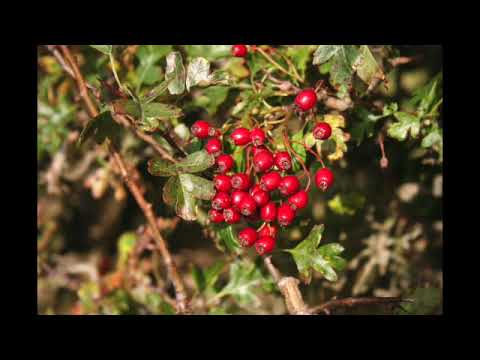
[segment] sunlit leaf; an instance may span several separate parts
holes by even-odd
[[[180,52],[175,51],[168,54],[166,59],[167,64],[165,74],[165,80],[169,82],[168,88],[169,92],[173,95],[177,95],[182,94],[185,90],[185,85],[186,73],[185,69]]]

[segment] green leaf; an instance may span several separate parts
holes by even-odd
[[[324,229],[324,225],[315,225],[307,237],[294,248],[285,250],[284,251],[291,253],[296,264],[299,272],[303,280],[308,283],[311,281],[312,274],[312,270],[319,272],[329,281],[336,281],[338,277],[335,270],[340,271],[345,267],[345,260],[338,255],[345,249],[339,244],[329,244],[318,248],[321,240]]]
[[[390,114],[375,115],[365,108],[363,107],[358,107],[353,110],[357,120],[353,126],[351,130],[352,139],[359,145],[365,138],[369,138],[373,136],[375,125],[376,122],[380,119],[390,115]]]
[[[229,87],[219,86],[213,86],[208,88],[201,90],[200,95],[193,99],[193,105],[200,107],[205,108],[211,116],[215,115],[219,108],[224,102],[227,98],[229,90]]]
[[[438,288],[417,288],[409,298],[413,300],[413,303],[402,303],[401,308],[395,311],[395,314],[400,315],[432,315],[441,313],[442,297],[442,290]]]
[[[207,292],[213,290],[214,286],[218,280],[219,277],[224,268],[225,264],[222,260],[218,261],[212,266],[204,270],[195,265],[192,270],[192,276],[194,280],[195,284],[197,288],[200,293]]]
[[[188,64],[186,82],[187,91],[190,91],[190,88],[202,82],[209,82],[210,67],[210,63],[205,58],[199,57],[194,59]]]
[[[111,141],[117,142],[121,131],[123,130],[121,126],[114,121],[110,112],[111,111],[104,111],[95,118],[90,121],[85,127],[79,137],[78,144],[82,146],[88,138],[93,137],[97,144],[102,144],[106,138],[110,138]]]
[[[89,45],[93,48],[94,48],[99,51],[108,56],[112,53],[113,46],[111,45]]]
[[[364,205],[366,200],[365,196],[360,193],[356,192],[353,192],[345,194],[337,194],[333,199],[329,200],[328,205],[331,210],[336,213],[340,215],[347,215],[351,216],[355,214],[357,210],[361,209]]]
[[[205,58],[210,61],[217,60],[217,59],[230,56],[231,52],[231,45],[186,45],[185,48],[190,58],[201,57]]]
[[[436,145],[443,146],[443,130],[437,127],[434,127],[428,134],[428,135],[423,138],[421,145],[422,147],[427,148],[432,147]]]
[[[294,134],[291,139],[292,140],[292,144],[291,145],[293,149],[299,156],[302,160],[304,162],[306,161],[307,153],[306,155],[306,150],[302,144],[303,144],[303,130],[300,130],[300,131]],[[301,171],[302,167],[300,163],[296,157],[292,153],[292,171],[295,172]]]
[[[172,45],[140,45],[136,53],[136,56],[139,60],[139,65],[136,70],[137,75],[138,79],[137,86],[137,93],[143,84],[151,85],[156,82],[161,80],[162,72],[161,67],[156,65],[160,59],[168,54],[172,49]]]
[[[167,177],[176,175],[176,172],[172,164],[162,159],[157,158],[155,159],[150,159],[147,164],[147,169],[150,174],[154,176],[156,176]]]
[[[304,78],[306,69],[309,62],[312,51],[313,50],[311,45],[294,45],[296,46],[291,46],[287,48],[287,52],[286,53],[289,58],[291,58],[292,62],[299,72],[302,78]]]
[[[415,116],[405,112],[397,112],[393,114],[398,121],[390,125],[387,131],[389,136],[396,139],[400,141],[404,141],[410,132],[410,136],[414,138],[418,136],[420,129],[420,119]]]
[[[203,171],[209,168],[214,165],[215,159],[213,155],[209,154],[204,150],[200,150],[189,155],[174,165],[174,167],[178,172],[185,173],[194,173]]]
[[[191,221],[196,220],[196,201],[192,193],[185,191],[181,184],[179,176],[171,176],[163,188],[163,201],[169,206],[173,207],[178,216],[187,221]]]
[[[355,62],[354,66],[356,70],[358,77],[363,80],[366,84],[370,85],[375,77],[383,78],[384,74],[380,66],[377,62],[367,45],[361,45],[358,54],[359,55]]]
[[[237,235],[232,226],[233,225],[219,225],[218,228],[218,234],[220,238],[226,246],[227,250],[233,253],[240,254],[241,252],[241,247]]]
[[[183,64],[181,53],[175,51],[168,54],[166,58],[167,63],[165,75],[165,80],[169,82],[168,88],[169,92],[173,95],[177,95],[182,94],[185,90],[185,81],[186,75],[185,68]]]
[[[333,56],[337,54],[341,47],[341,45],[319,45],[314,54],[313,64],[315,65],[319,65],[324,63],[331,59]]]
[[[330,72],[330,80],[333,85],[340,91],[340,95],[346,94],[348,90],[352,83],[352,78],[354,71],[354,64],[357,59],[358,55],[358,51],[355,45],[341,45],[335,55]]]
[[[420,118],[427,114],[431,112],[435,106],[442,98],[442,90],[443,74],[444,73],[440,72],[428,83],[424,86],[414,92],[413,97],[410,99],[409,104],[414,107],[417,107],[417,113]]]
[[[191,174],[180,174],[179,177],[181,185],[184,191],[191,193],[195,198],[203,200],[211,200],[215,194],[215,190],[213,182],[204,178]]]
[[[135,247],[137,240],[137,236],[135,232],[126,232],[121,235],[119,239],[117,244],[118,252],[118,264],[120,267],[125,266],[129,256],[133,251]]]
[[[138,124],[141,130],[146,131],[153,131],[157,129],[160,125],[160,121],[170,120],[175,119],[183,115],[182,110],[174,105],[160,103],[154,102],[143,105],[143,115],[139,121]]]
[[[140,98],[141,99],[141,103],[146,104],[154,100],[159,96],[163,94],[167,89],[170,82],[166,80],[165,80],[148,92],[147,94]]]

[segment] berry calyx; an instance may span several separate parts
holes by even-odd
[[[223,154],[216,157],[216,164],[220,173],[224,173],[229,171],[233,168],[234,162],[233,157],[227,154]]]
[[[263,255],[269,253],[274,249],[276,241],[274,237],[268,236],[265,236],[261,237],[256,241],[255,246],[256,251],[259,255]]]
[[[220,210],[228,208],[231,206],[231,200],[230,196],[226,193],[224,192],[220,192],[216,194],[212,200],[212,207],[217,210]]]
[[[333,184],[334,180],[334,176],[331,170],[327,168],[323,168],[319,170],[318,170],[316,174],[315,175],[315,182],[317,187],[323,191],[326,191]]]
[[[266,205],[270,200],[270,197],[268,192],[264,191],[259,187],[261,186],[257,184],[250,190],[250,194],[253,198],[259,207]]]
[[[248,129],[244,128],[237,128],[232,132],[230,136],[233,141],[235,145],[244,145],[248,144],[251,140],[250,136],[250,132]]]
[[[236,57],[244,57],[247,55],[248,51],[246,45],[233,45],[232,48],[232,55]]]
[[[258,237],[270,236],[274,238],[278,237],[277,236],[278,229],[275,225],[267,224],[259,231],[258,232]]]
[[[293,175],[288,175],[284,177],[283,177],[278,188],[281,194],[287,196],[292,195],[296,193],[300,187],[300,183],[297,177]]]
[[[240,231],[238,236],[240,244],[244,247],[251,247],[256,241],[258,236],[256,230],[250,227],[248,227]]]
[[[267,205],[263,206],[260,210],[260,216],[263,221],[267,222],[271,222],[275,220],[277,215],[277,208],[275,203],[270,201]]]
[[[306,111],[312,109],[316,104],[317,100],[317,96],[314,90],[315,89],[304,89],[298,93],[295,99],[295,103],[302,111]]]
[[[266,137],[265,132],[259,128],[255,128],[251,130],[250,133],[251,140],[254,146],[257,147],[263,145],[265,141]]]
[[[225,222],[229,224],[234,224],[240,222],[241,218],[241,217],[240,213],[236,210],[232,208],[228,208],[223,211],[223,215],[225,219]]]
[[[286,203],[284,203],[278,208],[277,213],[277,220],[281,227],[282,226],[286,226],[290,225],[293,221],[295,217],[295,211]]]
[[[196,137],[200,139],[203,139],[208,137],[209,136],[213,136],[215,133],[215,128],[211,127],[209,123],[205,121],[201,120],[198,120],[192,125],[191,130],[192,134]]]
[[[277,152],[274,156],[274,162],[277,168],[284,171],[288,170],[292,167],[291,158],[291,157],[287,151],[279,151],[281,152]]]
[[[243,191],[233,191],[231,194],[231,203],[233,207],[238,208],[240,204],[244,197],[248,195],[249,194]]]
[[[218,138],[214,137],[214,138],[209,139],[205,145],[205,149],[208,153],[213,155],[216,156],[220,155],[220,154],[222,150],[222,143]]]
[[[313,134],[314,138],[321,140],[325,140],[329,138],[331,136],[332,130],[331,126],[327,123],[325,122],[321,122],[317,124],[316,124],[313,130]]]
[[[231,177],[227,175],[221,174],[217,174],[219,175],[215,175],[213,179],[214,185],[217,190],[221,192],[229,192],[231,189]]]
[[[271,169],[274,164],[274,157],[270,151],[266,150],[263,151],[259,152],[257,152],[255,156],[254,154],[253,160],[254,168],[257,173],[261,172],[265,172]]]
[[[221,223],[224,221],[224,217],[222,212],[218,210],[214,209],[210,209],[208,213],[208,216],[211,222],[216,223]]]
[[[257,205],[253,197],[248,194],[246,194],[241,200],[239,204],[238,203],[238,207],[242,215],[246,216],[250,216],[251,215],[256,211]]]
[[[281,175],[277,172],[273,171],[263,175],[261,178],[260,182],[260,186],[262,190],[267,191],[269,192],[274,190],[277,189],[280,184],[281,180]]]
[[[250,188],[251,182],[250,178],[247,174],[243,173],[235,173],[231,178],[231,184],[234,189],[242,190],[246,190]]]
[[[309,197],[307,192],[303,190],[300,190],[295,194],[289,197],[287,201],[290,206],[291,206],[293,210],[301,209],[305,208],[308,204]]]

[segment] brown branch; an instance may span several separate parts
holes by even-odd
[[[303,300],[302,295],[299,289],[299,280],[293,277],[283,277],[279,271],[274,266],[271,261],[271,256],[267,256],[264,260],[265,265],[277,284],[285,300],[288,312],[292,315],[312,315],[312,313],[307,306]]]
[[[318,101],[323,102],[325,106],[338,111],[342,112],[352,107],[353,105],[352,101],[348,98],[344,100],[339,99],[328,95],[327,91],[324,89],[320,89],[317,94],[318,98]]]
[[[110,154],[114,160],[120,171],[122,178],[144,214],[148,222],[164,262],[166,266],[169,277],[174,285],[177,309],[178,313],[185,313],[189,312],[187,298],[183,282],[177,271],[166,243],[159,231],[155,215],[152,209],[152,204],[146,201],[137,182],[129,176],[126,165],[122,157],[117,151],[109,140],[107,140],[108,149]],[[88,94],[84,79],[75,60],[67,47],[63,45],[60,47],[65,58],[69,62],[73,72],[79,89],[80,95],[86,107],[90,117],[94,118],[98,115],[98,111]]]
[[[331,310],[336,308],[343,307],[351,307],[359,305],[381,305],[398,304],[402,302],[414,302],[409,299],[403,299],[399,297],[357,297],[359,298],[350,297],[348,298],[331,300],[313,309],[313,313],[318,313],[323,312],[329,315]]]

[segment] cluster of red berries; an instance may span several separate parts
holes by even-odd
[[[275,246],[278,228],[272,223],[276,220],[281,227],[289,226],[294,220],[297,210],[305,208],[308,204],[308,190],[301,189],[300,180],[294,175],[285,174],[292,168],[292,160],[290,154],[286,151],[271,152],[265,145],[267,137],[264,131],[258,127],[251,130],[244,128],[237,128],[231,133],[230,138],[235,145],[240,146],[250,147],[253,155],[252,166],[259,179],[258,183],[254,183],[249,173],[233,173],[234,160],[231,155],[222,152],[222,142],[219,138],[220,132],[205,121],[199,120],[191,127],[192,134],[198,138],[206,140],[204,147],[207,152],[215,156],[217,173],[213,179],[216,193],[211,202],[211,208],[208,215],[211,222],[233,224],[241,222],[242,215],[248,221],[254,222],[261,220],[265,223],[258,231],[251,227],[244,228],[239,234],[239,240],[242,246],[247,247],[255,246],[256,251],[261,255],[272,251]],[[326,190],[333,184],[333,174],[329,169],[323,168],[315,174],[315,182],[320,189]],[[331,129],[327,123],[318,123],[314,131],[314,136],[324,139],[330,137]],[[278,206],[271,198],[272,191],[277,191],[287,199]]]

